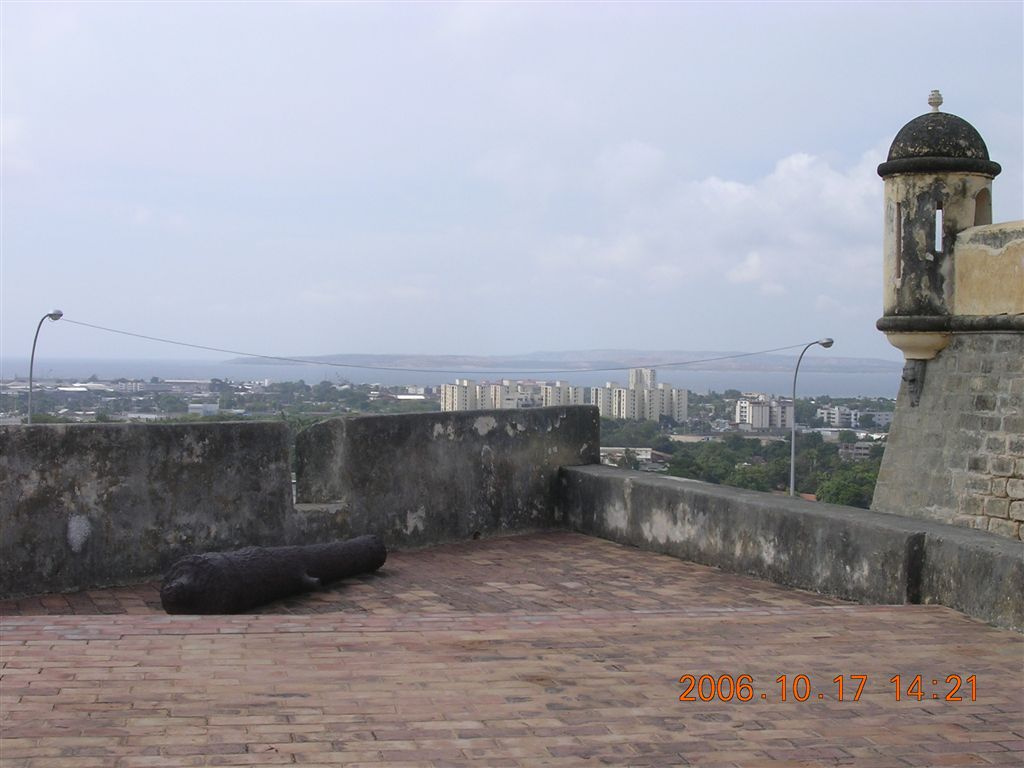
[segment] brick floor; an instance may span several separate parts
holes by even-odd
[[[937,606],[860,606],[760,582],[578,535],[557,533],[469,542],[391,555],[382,572],[313,595],[268,606],[259,614],[220,617],[168,616],[159,611],[155,584],[1,603],[0,762],[3,767],[257,765],[521,766],[632,765],[774,766],[861,765],[865,766],[1024,765],[1024,638]],[[751,675],[751,701],[679,701],[683,675]],[[965,682],[959,702],[944,700],[952,674],[976,677],[976,702]],[[922,701],[905,693],[917,674],[922,675]],[[902,676],[904,693],[897,703],[889,677]],[[782,702],[776,677],[786,674],[790,694]],[[859,701],[851,674],[868,676]],[[837,701],[835,676],[844,675],[845,701]]]

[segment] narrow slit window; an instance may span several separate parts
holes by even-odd
[[[902,204],[897,201],[895,212],[895,230],[894,234],[895,244],[895,277],[900,280],[902,271],[902,252],[903,248],[902,239]]]
[[[934,249],[937,254],[942,252],[943,248],[943,211],[941,201],[937,205],[935,215],[935,244]]]

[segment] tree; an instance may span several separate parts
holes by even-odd
[[[315,400],[319,402],[337,402],[340,398],[340,394],[331,382],[324,380],[312,388],[312,395]]]
[[[675,452],[677,444],[665,435],[661,435],[654,440],[651,444],[651,446],[654,450],[664,453],[671,454]]]
[[[157,410],[167,413],[180,413],[188,410],[188,405],[182,397],[176,395],[159,393],[154,399]]]
[[[854,431],[848,430],[840,430],[838,437],[839,442],[845,444],[853,444],[857,442],[857,437]]]
[[[819,501],[863,508],[870,508],[877,476],[878,466],[873,462],[865,461],[842,467],[832,472],[831,476],[821,482],[817,489],[816,494]]]
[[[726,485],[760,491],[770,491],[774,489],[768,468],[763,465],[739,465],[728,476],[725,481]]]
[[[669,463],[668,474],[672,476],[699,479],[700,469],[691,451],[684,449],[675,454]]]
[[[798,424],[812,424],[816,419],[816,413],[818,405],[815,401],[798,398],[795,403],[794,418]]]

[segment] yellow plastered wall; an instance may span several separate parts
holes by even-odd
[[[958,315],[1024,314],[1024,220],[994,225],[973,227],[958,234],[953,259],[954,270],[953,311]]]

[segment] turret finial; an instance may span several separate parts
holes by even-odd
[[[928,99],[928,103],[931,107],[933,112],[938,112],[940,107],[943,102],[943,98],[939,90],[931,90]]]

